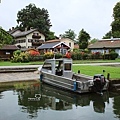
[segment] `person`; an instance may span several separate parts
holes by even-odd
[[[66,54],[67,59],[68,58],[71,58],[71,53],[69,49]]]

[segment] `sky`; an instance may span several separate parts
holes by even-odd
[[[57,36],[59,36],[61,34],[63,34],[70,29],[74,31],[77,35],[78,36],[80,31],[83,29],[91,36],[91,39],[95,38],[98,39],[102,39],[102,38],[107,32],[111,30],[111,26],[110,25],[113,20],[112,13],[113,15],[113,9],[119,0],[0,0],[1,1],[0,6],[0,26],[7,31],[9,30],[9,28],[15,27],[17,24],[16,20],[17,20],[17,12],[24,8],[31,3],[35,4],[35,5],[41,9],[43,8],[47,9],[50,17],[49,18],[51,22],[52,26],[50,30],[56,33],[54,34]]]

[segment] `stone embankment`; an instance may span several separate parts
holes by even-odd
[[[110,83],[110,87],[109,88],[111,91],[120,92],[120,80],[111,80]]]
[[[39,75],[38,68],[41,66],[39,65],[40,66],[36,65],[34,66],[12,66],[8,67],[10,66],[6,67],[0,67],[0,82],[3,82],[1,83],[5,82],[9,82],[22,81],[37,80],[39,79]]]

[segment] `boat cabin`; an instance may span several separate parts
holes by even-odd
[[[72,78],[72,74],[73,76],[72,71],[72,59],[64,58],[60,58],[62,59],[46,59],[43,65],[42,70],[43,71],[50,73],[54,75],[65,77],[70,78]]]

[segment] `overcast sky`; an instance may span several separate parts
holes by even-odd
[[[91,39],[96,38],[100,39],[111,29],[110,25],[113,19],[112,15],[113,13],[113,9],[117,2],[119,2],[119,0],[1,0],[0,7],[0,26],[7,31],[9,28],[14,27],[17,25],[16,19],[17,19],[17,12],[24,8],[31,3],[33,3],[37,6],[35,7],[43,8],[47,9],[50,16],[51,24],[52,24],[51,31],[55,32],[55,35],[59,36],[61,34],[66,33],[64,32],[69,30],[68,29],[74,30],[74,32],[78,35],[82,28],[91,36]]]

